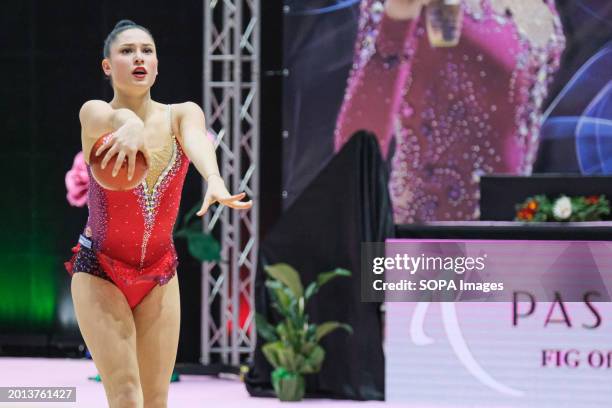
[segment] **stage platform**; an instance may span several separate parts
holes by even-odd
[[[33,358],[13,358],[5,357],[0,359],[0,386],[71,386],[77,388],[77,403],[0,403],[0,408],[11,407],[19,408],[50,407],[71,408],[75,407],[92,408],[103,408],[107,407],[102,384],[88,379],[88,377],[96,375],[97,371],[91,360]],[[227,408],[268,407],[284,407],[297,405],[294,403],[282,403],[276,399],[250,397],[241,381],[237,379],[226,379],[212,376],[182,375],[180,382],[171,383],[168,408],[222,407]],[[366,408],[385,407],[395,408],[404,407],[413,408],[408,405],[389,404],[382,402],[366,402],[313,399],[307,399],[299,403],[299,407],[340,407],[357,406]],[[440,407],[424,407],[419,404],[419,408],[442,408]]]

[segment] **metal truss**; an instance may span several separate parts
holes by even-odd
[[[258,249],[259,171],[259,124],[260,0],[204,0],[204,71],[203,90],[204,110],[209,131],[215,135],[221,173],[231,193],[245,191],[253,201],[253,207],[247,211],[238,211],[219,206],[207,216],[204,228],[206,232],[214,231],[220,239],[222,249],[220,263],[204,263],[202,267],[201,364],[208,365],[214,363],[237,366],[253,355],[256,336],[254,324],[254,288]],[[240,324],[241,305],[248,313]]]

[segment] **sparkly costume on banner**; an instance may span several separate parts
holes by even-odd
[[[164,285],[174,276],[178,263],[172,235],[179,208],[182,189],[189,161],[172,132],[170,106],[167,107],[170,124],[169,140],[160,149],[150,149],[151,163],[146,179],[135,189],[127,191],[110,191],[100,186],[92,176],[89,167],[90,183],[88,204],[89,216],[87,224],[77,246],[73,249],[74,255],[70,261],[65,264],[69,273],[84,272],[95,275],[114,283],[125,295],[131,308],[135,307],[157,284]]]
[[[481,175],[490,173],[529,174],[537,151],[542,106],[552,74],[556,71],[565,42],[559,18],[551,1],[544,11],[553,16],[554,25],[544,41],[538,42],[528,36],[522,28],[529,23],[514,17],[511,10],[500,5],[504,1],[488,0],[464,0],[463,5],[463,27],[459,44],[451,48],[431,48],[427,38],[424,13],[416,20],[394,20],[385,15],[382,1],[364,0],[362,4],[355,58],[343,104],[338,118],[335,135],[335,147],[338,151],[352,134],[359,129],[368,129],[376,134],[384,156],[388,155],[392,136],[396,143],[392,160],[389,186],[393,204],[396,224],[438,220],[469,220],[478,218],[479,189],[478,184]]]

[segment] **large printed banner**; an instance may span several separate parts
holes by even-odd
[[[553,279],[547,282],[547,290],[558,293],[550,299],[535,295],[533,288],[523,287],[521,295],[512,297],[510,301],[484,302],[386,302],[386,401],[420,407],[475,407],[498,408],[502,407],[573,408],[606,407],[612,400],[612,304],[592,296],[611,284],[608,259],[612,255],[611,244],[606,242],[523,241],[496,241],[498,248],[514,248],[516,260],[538,258],[533,254],[551,252],[557,255],[542,258],[535,264],[550,277],[557,271],[567,271],[573,262],[576,285],[583,294],[558,295],[564,290],[555,291]],[[603,283],[579,278],[582,269],[598,272],[604,279]],[[426,247],[435,242],[427,241],[418,249],[427,257]],[[470,253],[480,243],[471,241],[466,252]],[[493,272],[489,278],[496,279]]]
[[[572,302],[591,301],[602,302],[612,300],[612,242],[590,241],[477,240],[392,239],[384,243],[362,243],[362,301],[444,301],[448,302],[467,301],[507,302],[512,301],[561,301]]]
[[[286,71],[283,83],[283,152],[282,173],[283,207],[287,209],[334,155],[334,139],[344,99],[348,97],[348,76],[356,58],[369,56],[374,50],[366,46],[372,42],[365,13],[374,13],[370,18],[374,21],[380,21],[380,16],[375,13],[386,2],[371,0],[284,0],[283,67]],[[542,105],[544,123],[539,136],[541,143],[535,168],[536,172],[567,172],[591,174],[612,173],[611,152],[612,128],[609,120],[612,116],[609,105],[610,93],[612,42],[612,10],[609,0],[556,0],[555,4],[565,33],[566,46],[556,75],[552,77],[547,100]],[[371,105],[362,113],[368,129],[380,128],[381,116],[374,113],[389,94],[387,90],[384,96],[374,92],[370,97]],[[492,92],[504,86],[503,79],[489,74],[486,82],[476,78],[479,87],[490,88]],[[419,87],[436,82],[435,78],[427,76],[418,80]],[[490,47],[496,49],[506,46],[494,44],[496,32],[492,32]],[[386,84],[382,81],[372,85],[372,90],[381,89]],[[433,65],[429,68],[432,74],[445,67]],[[489,1],[470,1],[464,3],[488,5]],[[496,9],[509,2],[494,1]],[[506,23],[502,23],[496,30],[503,30]],[[437,100],[430,94],[429,100]]]

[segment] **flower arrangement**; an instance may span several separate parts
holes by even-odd
[[[71,206],[82,207],[87,203],[89,186],[89,177],[84,159],[83,151],[77,153],[73,161],[72,168],[65,174],[65,183],[67,190],[67,201]]]
[[[540,222],[555,221],[559,222],[574,221],[599,221],[610,215],[610,203],[604,195],[597,195],[570,197],[563,195],[554,200],[550,200],[546,195],[537,195],[527,198],[524,202],[516,206],[516,211],[515,221],[530,222]]]

